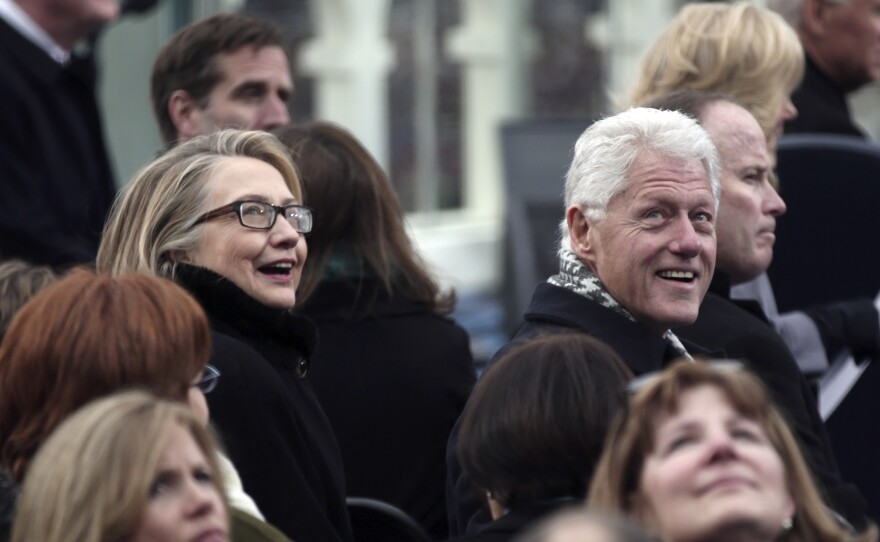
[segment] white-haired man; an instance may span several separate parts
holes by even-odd
[[[679,340],[671,329],[694,322],[714,272],[716,249],[715,222],[719,198],[719,167],[716,149],[706,132],[691,118],[677,112],[636,108],[596,122],[579,137],[566,181],[559,273],[537,286],[522,325],[511,344],[542,334],[575,332],[586,333],[609,344],[636,375],[658,370],[674,358],[705,352],[698,346]],[[455,429],[446,453],[449,467],[448,504],[451,534],[456,536],[482,522],[470,483],[457,462]]]

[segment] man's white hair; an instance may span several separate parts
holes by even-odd
[[[575,144],[574,157],[566,177],[565,190],[565,208],[580,204],[589,218],[601,221],[611,199],[624,188],[631,166],[639,156],[649,152],[664,157],[686,160],[699,160],[707,172],[717,211],[720,196],[719,161],[717,151],[708,134],[694,119],[679,112],[645,108],[633,108],[624,112],[599,120],[584,131]],[[571,250],[567,220],[562,218],[560,250]]]

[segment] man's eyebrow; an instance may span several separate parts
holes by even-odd
[[[235,96],[251,91],[258,91],[264,93],[268,91],[268,86],[265,82],[261,81],[245,81],[240,84],[234,88],[232,93],[234,97]]]

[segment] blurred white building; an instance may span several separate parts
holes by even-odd
[[[104,119],[120,184],[153,156],[161,143],[149,100],[149,71],[159,47],[183,24],[221,10],[240,10],[274,20],[290,38],[296,88],[291,114],[295,120],[332,120],[352,130],[385,166],[410,216],[410,225],[421,249],[443,281],[465,292],[492,293],[499,288],[502,273],[500,243],[505,206],[498,127],[510,120],[539,117],[595,117],[615,111],[613,96],[623,95],[637,70],[641,55],[683,2],[676,0],[163,0],[150,14],[124,19],[106,32],[100,43]],[[877,88],[870,88],[855,99],[857,116],[877,135]]]

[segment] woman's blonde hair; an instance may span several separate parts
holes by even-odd
[[[872,527],[862,535],[855,535],[841,527],[824,503],[807,467],[794,436],[781,415],[772,404],[762,383],[753,375],[745,370],[720,370],[712,364],[687,360],[671,365],[632,397],[626,411],[617,421],[608,437],[591,486],[588,501],[591,507],[619,513],[633,514],[634,497],[640,490],[642,470],[647,456],[653,452],[658,419],[677,410],[682,392],[704,385],[717,387],[739,414],[758,423],[766,433],[769,441],[780,457],[785,469],[786,485],[795,505],[794,527],[777,540],[787,542],[867,542],[876,540],[876,528]]]
[[[739,100],[757,119],[769,141],[773,138],[780,111],[803,76],[805,62],[803,49],[795,32],[778,13],[740,1],[732,4],[720,3],[693,3],[685,6],[651,47],[643,60],[641,73],[630,94],[631,104],[642,105],[651,100],[678,90],[712,91],[731,95]]]
[[[98,271],[115,275],[133,271],[156,274],[173,278],[176,263],[171,256],[173,252],[194,249],[200,242],[202,227],[197,219],[208,210],[209,198],[208,182],[214,172],[231,157],[253,158],[269,164],[279,171],[295,198],[302,202],[302,193],[298,174],[285,148],[270,134],[258,131],[224,130],[213,134],[192,139],[170,150],[140,170],[120,192],[112,208],[105,227],[97,258]]]
[[[100,542],[128,540],[135,534],[147,505],[162,453],[172,427],[181,426],[190,434],[205,457],[212,476],[212,483],[226,503],[219,466],[216,460],[218,449],[215,438],[186,405],[159,399],[144,392],[125,392],[90,403],[64,421],[41,448],[25,481],[18,505],[11,540],[15,542]]]

